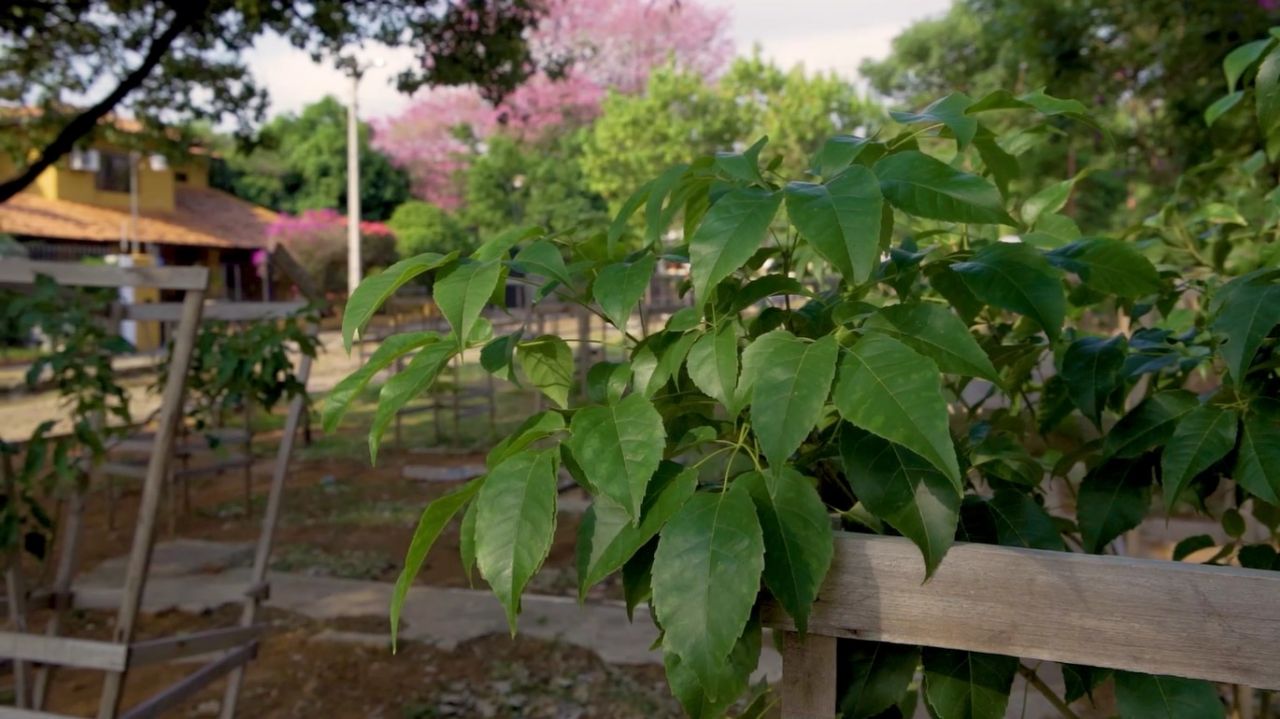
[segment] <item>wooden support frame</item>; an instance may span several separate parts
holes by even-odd
[[[208,664],[126,712],[121,719],[153,719],[160,716],[166,711],[179,705],[197,693],[198,691],[228,672],[242,667],[257,654],[257,642],[251,642],[227,653],[222,657]]]
[[[800,640],[791,621],[776,604],[765,608],[765,624],[784,631],[782,695],[784,719],[830,718],[836,712],[835,639],[854,638],[966,650],[1245,685],[1266,690],[1280,688],[1280,573],[1164,561],[1022,549],[976,544],[956,544],[927,583],[918,549],[904,538],[838,533],[833,564],[810,617],[807,636]]]
[[[104,288],[143,287],[204,293],[208,283],[208,270],[202,267],[124,267],[48,261],[36,261],[17,258],[4,258],[0,263],[0,283],[26,285],[35,284],[37,276],[42,275],[49,277],[61,285]]]
[[[305,416],[306,402],[303,396],[292,398],[286,420],[286,433],[276,457],[271,487],[251,580],[245,594],[245,606],[240,625],[180,636],[132,642],[154,543],[158,508],[167,478],[172,474],[172,461],[181,418],[186,377],[194,350],[196,330],[202,318],[231,321],[285,318],[306,306],[302,303],[204,303],[207,270],[203,268],[121,268],[0,259],[0,283],[30,283],[43,274],[64,285],[99,287],[145,286],[184,291],[183,302],[127,307],[116,318],[177,322],[173,352],[164,387],[155,436],[150,443],[137,522],[127,568],[124,590],[111,642],[60,637],[57,611],[42,635],[25,632],[20,622],[17,632],[0,632],[0,654],[12,658],[14,669],[36,667],[35,682],[28,707],[0,707],[0,719],[48,718],[58,716],[40,711],[54,666],[72,666],[106,671],[97,717],[105,719],[119,718],[124,680],[129,668],[214,652],[223,652],[221,657],[123,714],[131,719],[154,717],[184,701],[206,685],[231,671],[223,715],[233,717],[245,663],[254,657],[264,626],[255,623],[258,606],[270,595],[266,572],[294,441]],[[84,493],[78,489],[69,498],[52,597],[71,597],[81,531]],[[299,379],[306,385],[313,362],[303,355],[298,370]],[[21,615],[24,593],[16,586],[17,598],[6,602]],[[100,465],[88,469],[94,480],[107,475]],[[252,438],[246,427],[245,443]]]
[[[290,401],[283,431],[274,466],[253,566],[249,586],[246,590],[240,625],[244,628],[254,627],[257,617],[258,608],[270,595],[270,586],[266,579],[274,538],[274,532],[282,506],[284,486],[294,446],[306,408],[305,396],[295,396]],[[236,711],[244,673],[244,665],[240,664],[231,669],[221,708],[221,718],[233,719]],[[311,357],[303,355],[297,371],[299,381],[305,387],[309,379],[313,361]]]

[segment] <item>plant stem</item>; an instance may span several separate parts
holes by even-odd
[[[1028,684],[1034,688],[1052,705],[1057,709],[1064,719],[1081,719],[1078,715],[1049,687],[1039,678],[1035,670],[1019,662],[1018,670]]]

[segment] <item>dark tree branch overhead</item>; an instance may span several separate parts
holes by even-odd
[[[489,97],[500,97],[523,81],[532,70],[524,30],[537,22],[541,0],[305,0],[146,0],[130,3],[93,0],[0,0],[0,103],[6,106],[64,108],[81,94],[105,81],[115,84],[111,94],[69,118],[53,111],[28,115],[0,135],[0,149],[15,161],[17,177],[0,177],[0,203],[12,197],[65,155],[112,112],[130,111],[144,119],[163,111],[167,123],[180,130],[197,121],[215,123],[232,119],[244,130],[265,120],[269,100],[241,58],[262,34],[275,33],[320,63],[367,41],[414,48],[415,64],[400,74],[400,88],[407,92],[425,85],[476,85]],[[137,67],[117,79],[103,75],[121,56],[132,56],[146,52]],[[166,134],[163,142],[184,142]],[[159,18],[172,18],[166,27]]]
[[[150,46],[142,62],[118,84],[110,94],[71,120],[41,152],[39,157],[17,176],[0,183],[0,202],[6,201],[32,183],[40,174],[73,148],[75,143],[94,129],[99,121],[103,118],[132,91],[140,86],[164,57],[176,39],[199,19],[206,6],[206,2],[180,3],[169,27]]]

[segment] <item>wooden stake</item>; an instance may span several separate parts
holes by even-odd
[[[837,655],[837,641],[835,637],[810,634],[803,637],[793,632],[785,632],[782,636],[783,675],[781,705],[782,719],[832,719],[836,713],[837,690],[836,681]]]
[[[23,581],[21,562],[21,549],[15,547],[8,559],[5,576],[9,618],[14,631],[27,632],[26,590]],[[30,707],[30,666],[26,661],[16,660],[13,664],[15,707],[22,708]],[[0,462],[0,471],[3,475],[3,485],[10,502],[16,507],[17,503],[17,490],[9,455],[5,454]]]
[[[140,500],[136,527],[128,564],[121,604],[112,640],[123,645],[132,641],[153,548],[156,516],[163,482],[169,473],[175,434],[181,418],[186,379],[194,348],[195,333],[199,324],[205,292],[202,288],[188,291],[184,299],[182,317],[177,329],[175,345],[165,383],[155,442],[155,449],[150,458]],[[123,694],[124,672],[108,672],[104,681],[98,714],[99,719],[115,719],[119,712]]]
[[[305,397],[299,394],[290,401],[284,429],[276,456],[249,585],[252,589],[265,583],[286,480],[295,440],[305,411]],[[239,665],[231,671],[221,707],[221,719],[230,719],[234,717],[244,675],[244,665]],[[241,627],[250,627],[256,622],[258,606],[265,598],[265,592],[249,591],[246,595],[240,622]],[[308,381],[312,366],[312,357],[303,355],[296,373],[304,389]]]
[[[78,567],[78,549],[83,526],[84,496],[83,488],[76,486],[65,505],[61,531],[58,540],[60,546],[57,567],[52,587],[55,599],[53,611],[45,628],[45,636],[58,637],[63,613],[69,608],[60,598],[70,596],[71,586]],[[36,669],[32,697],[33,709],[42,709],[51,678],[52,666],[42,665]]]

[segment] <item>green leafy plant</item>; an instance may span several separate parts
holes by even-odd
[[[46,276],[39,276],[29,291],[5,293],[0,304],[0,326],[18,342],[38,341],[42,346],[26,372],[26,384],[34,390],[48,385],[56,392],[72,431],[53,435],[55,421],[42,422],[21,446],[0,441],[0,460],[3,464],[3,504],[0,508],[0,550],[7,556],[20,549],[41,560],[54,532],[54,523],[41,501],[61,493],[84,479],[89,464],[102,456],[111,439],[121,434],[130,422],[128,396],[117,380],[112,364],[114,357],[133,351],[132,345],[109,329],[105,317],[110,298],[102,291],[63,288]]]
[[[317,321],[313,311],[305,310],[287,318],[243,322],[203,321],[196,338],[187,383],[187,415],[195,431],[200,432],[223,426],[227,409],[248,405],[270,411],[281,401],[300,395],[306,397],[305,385],[297,376],[291,350],[315,358],[319,343],[308,327]],[[211,445],[217,443],[216,435],[206,436]],[[165,377],[163,370],[157,377]]]
[[[1260,269],[1230,279],[1192,254],[1172,266],[1155,236],[1083,237],[1063,211],[1075,181],[1019,190],[1018,157],[1026,132],[1097,132],[1082,104],[1037,92],[945,97],[872,137],[837,136],[825,142],[804,179],[780,177],[763,146],[696,159],[643,186],[607,231],[573,236],[514,231],[489,240],[468,257],[424,255],[401,262],[356,290],[343,325],[348,341],[393,290],[421,272],[436,272],[435,296],[453,332],[395,337],[331,396],[326,411],[336,423],[350,394],[401,355],[413,358],[382,387],[380,405],[392,411],[429,386],[452,355],[479,348],[485,369],[504,379],[521,378],[547,395],[557,407],[533,416],[489,452],[488,473],[426,507],[391,606],[393,633],[408,586],[443,527],[462,512],[462,562],[490,583],[515,631],[522,592],[545,559],[555,530],[556,474],[563,467],[595,499],[579,527],[579,589],[620,571],[629,607],[651,603],[671,688],[691,716],[721,715],[744,691],[760,650],[759,603],[769,595],[803,628],[832,558],[833,520],[846,530],[902,535],[917,545],[930,575],[956,540],[1060,551],[1108,552],[1159,503],[1169,512],[1207,511],[1237,538],[1246,512],[1272,530],[1267,543],[1224,547],[1212,561],[1274,566],[1280,458],[1276,327],[1280,324],[1280,270]],[[938,717],[1003,717],[1018,659],[958,651],[861,645],[848,651],[842,713],[863,718],[905,704],[917,664],[923,664],[923,696]],[[537,297],[577,303],[613,323],[626,338],[629,360],[592,366],[585,387],[574,386],[573,354],[559,336],[493,335],[480,311],[497,300],[509,268],[542,278]],[[1213,688],[1204,682],[1120,673],[1114,679],[1123,715],[1144,716],[1170,694],[1188,698],[1167,716],[1222,716]],[[693,305],[648,335],[629,321],[658,260],[689,263]],[[1069,666],[1078,699],[1111,673]],[[686,243],[663,246],[658,238],[682,221]],[[1075,498],[1075,509],[1048,509],[1054,493]],[[375,420],[369,446],[375,454],[383,427]]]

